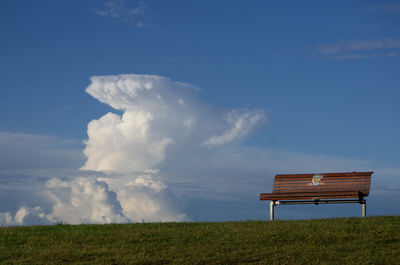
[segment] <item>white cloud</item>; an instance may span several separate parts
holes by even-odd
[[[23,206],[16,212],[14,216],[9,212],[0,212],[0,226],[6,226],[29,225],[46,225],[54,223],[54,221],[51,216],[46,214],[41,207],[37,206],[33,208]]]
[[[136,75],[96,76],[91,78],[91,83],[86,90],[91,95],[102,102],[118,110],[124,111],[122,115],[109,113],[97,120],[91,121],[88,126],[88,138],[84,152],[88,160],[81,169],[102,171],[138,172],[155,167],[164,160],[169,147],[173,148],[188,149],[188,147],[198,148],[222,145],[244,137],[250,133],[255,127],[266,120],[265,110],[238,109],[230,110],[221,110],[202,102],[198,95],[198,89],[190,85],[178,82],[174,82],[164,77],[152,75]],[[222,115],[225,111],[228,115],[224,119]]]
[[[37,186],[19,192],[19,196],[26,197],[27,193],[33,193],[38,190],[50,206],[22,206],[14,213],[9,211],[0,213],[0,226],[49,224],[64,223],[72,224],[91,223],[100,223],[153,222],[178,221],[185,221],[190,220],[181,210],[174,196],[168,191],[165,183],[157,179],[158,171],[146,171],[143,175],[133,176],[94,177],[87,177],[52,178]],[[39,202],[38,198],[35,200],[23,203],[33,205]]]
[[[10,212],[0,212],[0,225],[6,226],[13,225],[15,223],[13,219],[13,217]]]
[[[52,219],[61,222],[73,224],[88,223],[120,223],[129,221],[122,212],[122,209],[115,192],[111,191],[108,186],[104,181],[100,181],[94,178],[87,178],[78,177],[71,180],[50,179],[47,183],[48,193],[50,198],[53,202],[52,212],[51,213]]]
[[[328,57],[329,59],[340,60],[354,60],[367,58],[390,57],[397,56],[397,51],[400,47],[400,39],[387,38],[389,39],[360,40],[362,41],[344,41],[336,43],[330,43],[324,44],[317,46],[317,51],[321,54]]]
[[[243,109],[223,110],[202,101],[198,94],[200,90],[192,85],[172,81],[162,76],[126,74],[127,75],[101,76],[91,77],[91,83],[86,90],[93,97],[117,110],[122,111],[122,114],[108,113],[99,119],[91,121],[88,126],[88,138],[85,142],[86,146],[84,153],[87,158],[86,164],[81,169],[106,172],[113,177],[103,178],[117,194],[126,217],[133,221],[148,220],[177,221],[188,220],[188,217],[175,207],[177,202],[170,193],[167,184],[174,178],[173,173],[170,175],[154,173],[152,169],[160,165],[169,156],[172,164],[179,163],[175,158],[191,155],[194,160],[201,158],[202,152],[207,152],[204,147],[215,147],[234,142],[245,137],[258,125],[266,121],[266,111],[259,109]],[[186,178],[192,180],[191,175]]]
[[[120,205],[115,193],[109,189],[107,184],[94,178],[82,177],[63,179],[53,178],[41,184],[40,186],[32,187],[20,193],[20,196],[24,196],[28,192],[32,193],[36,190],[40,190],[41,194],[51,206],[47,207],[36,206],[32,207],[28,206],[23,206],[19,208],[14,215],[10,212],[6,212],[0,213],[0,225],[30,225],[45,224],[66,223],[70,224],[93,223],[116,223],[127,222],[130,220],[124,216]],[[34,202],[30,201],[23,204],[31,204],[38,203],[38,201]]]
[[[165,156],[165,148],[173,142],[170,138],[156,135],[149,131],[150,124],[153,117],[149,112],[141,111],[127,111],[121,116],[112,113],[108,113],[98,120],[91,121],[88,126],[88,135],[89,139],[85,142],[86,146],[84,153],[88,159],[82,169],[101,171],[119,171],[130,172],[141,171],[150,168],[155,164],[163,160]]]
[[[338,42],[340,43],[323,44],[318,46],[318,51],[323,54],[333,54],[343,52],[347,52],[368,51],[382,49],[396,48],[400,48],[400,39],[378,39],[374,40],[349,41]]]
[[[105,8],[101,9],[97,8],[91,8],[92,12],[98,16],[107,17],[112,17],[110,18],[121,20],[128,23],[133,23],[136,27],[141,28],[145,28],[146,24],[141,20],[148,6],[145,1],[139,1],[136,7],[132,7],[128,6],[125,0],[109,0],[104,3]]]
[[[108,113],[88,124],[88,139],[83,142],[86,146],[83,152],[87,159],[81,169],[86,170],[71,177],[41,168],[24,170],[8,171],[16,176],[17,172],[38,175],[45,172],[47,177],[30,183],[35,190],[31,192],[31,197],[38,198],[37,193],[41,193],[41,200],[46,202],[46,207],[39,207],[32,202],[28,208],[22,208],[14,215],[9,212],[2,213],[2,224],[32,224],[21,216],[34,216],[43,222],[84,223],[109,223],[151,221],[182,221],[191,219],[183,212],[183,207],[171,191],[169,184],[174,177],[153,169],[165,161],[168,155],[175,164],[174,157],[191,155],[195,159],[201,159],[202,152],[208,152],[204,145],[217,147],[243,138],[266,119],[265,111],[247,109],[225,110],[212,106],[201,100],[198,94],[200,89],[188,84],[172,81],[167,78],[153,75],[117,75],[115,76],[96,76],[91,78],[91,83],[85,90],[95,98],[123,113]],[[46,153],[52,146],[48,148],[33,151]],[[48,179],[52,172],[60,176]],[[189,175],[186,180],[192,181],[193,177]],[[40,209],[40,213],[31,209]],[[43,142],[50,142],[47,138]],[[24,136],[29,139],[34,137]]]
[[[258,125],[263,123],[266,119],[265,111],[260,109],[243,109],[223,110],[202,101],[198,94],[200,89],[188,84],[172,81],[162,76],[126,74],[127,75],[101,76],[91,77],[91,83],[86,90],[93,97],[117,110],[122,111],[122,114],[109,113],[97,120],[91,121],[88,126],[88,138],[84,152],[88,160],[81,169],[107,172],[115,177],[104,179],[117,194],[125,216],[134,221],[159,219],[164,221],[177,220],[187,220],[188,217],[175,207],[177,202],[169,192],[167,183],[174,178],[173,173],[170,175],[154,173],[151,169],[159,166],[169,156],[171,164],[180,163],[175,158],[190,155],[195,160],[200,158],[202,152],[206,152],[204,146],[208,147],[212,146],[217,147],[245,137]],[[128,181],[127,176],[133,175],[137,177]],[[193,179],[189,175],[186,179]],[[228,113],[225,117],[222,113]]]
[[[54,202],[53,208],[51,214],[54,220],[75,224],[84,223],[110,223],[133,222],[140,222],[144,221],[149,222],[182,221],[188,220],[188,217],[180,211],[176,204],[172,195],[168,194],[167,185],[161,181],[155,178],[159,177],[157,171],[146,171],[142,175],[132,176],[125,176],[121,175],[112,177],[94,178],[81,177],[68,181],[57,179],[52,179],[47,182],[47,186],[51,198]]]
[[[388,4],[376,5],[370,6],[366,8],[365,9],[369,11],[376,12],[384,14],[400,14],[400,4],[398,3],[391,3],[393,4]]]
[[[237,139],[245,136],[257,125],[264,121],[266,118],[265,112],[261,110],[255,110],[251,111],[245,110],[234,110],[229,113],[226,120],[232,127],[228,129],[219,135],[213,136],[203,142],[203,145],[210,147],[215,146],[219,146],[233,141]]]
[[[121,176],[117,178],[113,178],[103,179],[110,184],[109,185],[115,189],[122,206],[125,216],[134,222],[154,222],[187,221],[191,219],[182,211],[182,206],[168,188],[168,186],[165,182],[165,176],[161,176],[157,170],[146,170],[144,173],[134,178],[130,176]]]
[[[366,58],[370,58],[385,57],[391,57],[398,56],[398,54],[394,52],[390,52],[390,53],[379,54],[375,53],[369,54],[342,54],[330,57],[332,58],[330,59],[339,60],[354,60]]]

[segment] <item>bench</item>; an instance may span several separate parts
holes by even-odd
[[[371,176],[373,172],[347,172],[345,173],[327,173],[305,174],[284,174],[276,175],[274,179],[273,189],[273,193],[260,193],[260,200],[270,201],[270,220],[274,220],[274,208],[276,205],[297,204],[313,204],[344,203],[360,203],[362,207],[362,217],[366,217],[366,202],[364,198],[369,195]]]

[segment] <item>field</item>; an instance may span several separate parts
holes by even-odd
[[[301,221],[258,221],[211,223],[159,223],[137,224],[85,225],[66,225],[23,227],[0,227],[0,263],[5,264],[59,264],[64,263],[87,264],[400,264],[400,216],[387,216],[383,217],[322,219]]]

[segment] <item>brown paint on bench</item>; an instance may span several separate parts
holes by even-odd
[[[271,220],[273,220],[273,207],[277,204],[289,204],[296,201],[304,201],[304,203],[308,203],[314,201],[317,205],[319,201],[324,200],[324,203],[339,203],[358,202],[363,204],[363,216],[365,216],[365,202],[364,197],[369,195],[372,171],[367,172],[355,172],[333,173],[296,174],[281,174],[275,176],[274,181],[273,189],[272,193],[260,193],[260,200],[267,200],[271,201]],[[351,200],[342,200],[344,199],[353,199]]]

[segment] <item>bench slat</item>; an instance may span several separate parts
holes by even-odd
[[[307,188],[302,188],[282,189],[272,191],[275,192],[303,192],[301,191],[308,192],[313,192],[311,191],[319,192],[341,190],[369,190],[368,188],[364,187],[344,187],[320,188],[316,188],[309,187]]]
[[[260,200],[267,200],[280,201],[299,200],[309,200],[328,199],[358,199],[358,196],[344,195],[319,195],[313,196],[309,195],[311,196],[294,196],[290,197],[284,196],[278,196],[268,197],[266,196],[260,197]]]
[[[335,190],[337,191],[321,192],[287,192],[265,193],[261,193],[260,196],[260,200],[293,200],[314,199],[325,199],[348,198],[359,198],[359,190],[351,190],[341,191]]]
[[[338,177],[357,176],[361,176],[370,175],[374,172],[371,171],[369,172],[353,172],[335,173],[317,173],[299,174],[279,174],[274,177],[278,179],[281,178],[296,177],[294,178],[301,177],[311,177],[315,175],[323,175],[327,177]]]
[[[273,193],[264,193],[260,194],[260,200],[284,200],[288,198],[292,200],[312,199],[321,198],[327,199],[344,198],[358,198],[358,192],[362,192],[363,196],[368,196],[370,188],[370,184],[372,172],[346,172],[344,173],[327,173],[305,174],[284,174],[276,175],[274,179]]]
[[[325,177],[325,180],[335,182],[335,181],[346,182],[357,182],[368,181],[368,178],[350,178],[352,179],[346,178],[333,178]],[[275,181],[283,183],[288,182],[304,182],[308,181],[313,178],[311,176],[310,178],[298,179],[300,178],[286,179],[281,179],[275,180]]]
[[[321,186],[368,186],[369,184],[370,183],[366,181],[364,182],[352,182],[347,183],[331,182],[325,181],[321,183]],[[309,186],[310,181],[308,181],[306,182],[287,183],[276,183],[276,186],[285,187],[292,187],[305,186]]]

